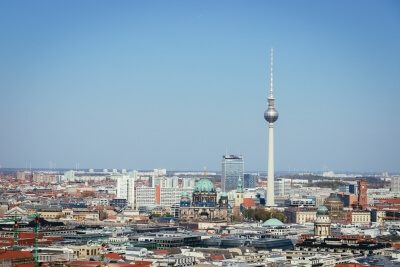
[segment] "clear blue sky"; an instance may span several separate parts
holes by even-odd
[[[263,118],[268,88],[268,54],[270,46],[275,48],[275,74],[276,104],[280,117],[276,124],[276,170],[293,170],[400,171],[400,1],[370,1],[0,1],[0,161],[1,167],[48,167],[50,161],[58,167],[74,167],[77,162],[84,168],[133,168],[202,169],[219,170],[221,157],[226,152],[245,155],[245,170],[266,170],[267,127]]]

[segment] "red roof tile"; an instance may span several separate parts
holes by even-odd
[[[27,259],[33,258],[33,256],[31,252],[25,251],[16,251],[9,250],[5,251],[0,251],[0,260],[7,260],[22,259],[29,258]]]
[[[111,252],[106,254],[105,253],[105,258],[114,259],[122,259],[122,256],[116,253]]]

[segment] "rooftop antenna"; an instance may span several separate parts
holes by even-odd
[[[272,98],[273,98],[273,48],[271,48],[270,53],[270,92],[269,97]]]

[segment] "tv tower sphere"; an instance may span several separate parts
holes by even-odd
[[[264,116],[265,120],[269,123],[275,123],[273,122],[277,121],[279,115],[277,111],[276,111],[274,107],[269,106],[267,110],[265,111]]]

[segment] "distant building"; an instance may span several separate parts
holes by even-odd
[[[329,210],[329,214],[330,218],[333,223],[340,223],[344,221],[345,220],[343,210],[344,205],[340,198],[339,198],[337,194],[333,193],[325,200],[325,205],[328,210]]]
[[[285,196],[289,191],[291,187],[291,181],[292,180],[283,178],[279,178],[274,181],[274,190],[275,196]]]
[[[59,175],[54,174],[56,173],[38,172],[34,172],[33,175],[32,181],[35,183],[44,184],[52,184],[60,182]]]
[[[196,184],[191,201],[187,194],[183,194],[180,204],[180,219],[185,222],[217,221],[229,221],[228,204],[228,198],[225,193],[221,196],[218,202],[217,199],[217,193],[212,182],[208,179],[200,179]]]
[[[227,192],[236,189],[239,176],[243,181],[244,165],[243,156],[229,155],[224,155],[222,161],[222,172],[221,183],[222,191]]]
[[[63,178],[64,180],[68,182],[72,182],[75,181],[75,171],[71,170],[66,172],[65,171]]]
[[[126,199],[118,198],[114,198],[116,199],[113,199],[109,202],[110,206],[121,208],[122,208],[128,205],[128,203]]]
[[[352,207],[357,204],[357,195],[350,193],[345,193],[341,192],[337,194],[337,195],[342,202],[344,207],[348,208]]]
[[[243,183],[244,188],[256,188],[257,184],[257,181],[258,175],[254,174],[244,174]]]
[[[365,209],[367,207],[368,203],[367,195],[368,187],[368,182],[365,180],[359,180],[357,181],[358,187],[358,205],[363,209]]]
[[[339,186],[339,192],[355,194],[356,195],[358,195],[358,185],[356,184],[347,184]]]
[[[161,177],[155,177],[152,181],[151,186],[142,186],[136,187],[136,207],[139,208],[151,209],[155,207],[167,208],[168,210],[171,206],[179,203],[182,193],[187,193],[191,196],[193,190],[194,184],[195,179],[190,178],[168,177],[163,176]]]
[[[305,208],[290,208],[285,211],[285,216],[287,219],[288,223],[292,223],[301,224],[307,223],[314,222],[316,218],[316,211],[315,209]]]
[[[25,180],[26,178],[26,172],[24,171],[18,171],[17,170],[16,175],[17,180]]]
[[[371,212],[369,211],[352,211],[351,214],[351,222],[349,223],[353,224],[368,225],[371,223]]]
[[[191,196],[192,188],[186,188],[175,186],[177,187],[164,187],[159,184],[154,187],[136,187],[136,206],[139,208],[145,208],[143,207],[149,208],[157,206],[166,208],[170,208],[173,205],[179,203],[182,194],[186,193]]]
[[[329,211],[327,207],[322,205],[317,210],[316,215],[316,219],[314,225],[314,235],[317,236],[322,237],[326,237],[331,235],[331,220],[329,215]]]
[[[391,179],[391,184],[390,188],[391,192],[398,193],[400,193],[400,176],[392,176]]]
[[[316,202],[315,198],[311,197],[306,197],[302,198],[293,198],[285,200],[285,206],[296,207],[314,207],[316,206]]]
[[[155,199],[156,192],[156,188],[154,187],[140,187],[136,188],[136,205],[138,209],[146,207],[155,207],[156,205],[156,197]]]
[[[126,199],[131,207],[131,208],[136,209],[135,198],[135,175],[132,176],[128,175],[122,175],[117,177],[117,198],[124,199]]]

